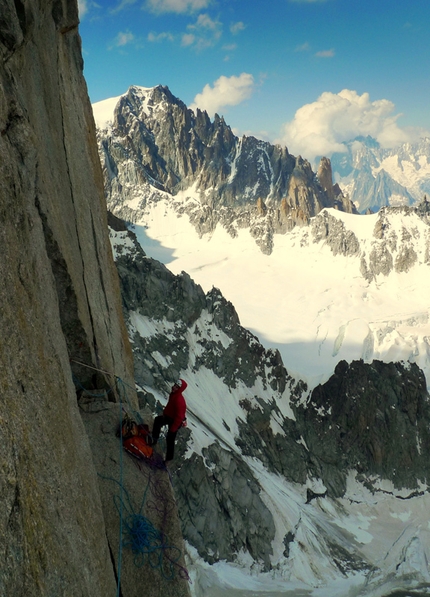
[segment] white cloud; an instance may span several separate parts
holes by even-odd
[[[206,8],[210,5],[212,0],[147,0],[146,5],[149,10],[158,13],[165,13],[169,12],[180,13],[192,13]]]
[[[349,141],[358,136],[372,136],[384,147],[393,147],[403,142],[411,140],[410,132],[398,127],[397,120],[402,114],[394,114],[395,105],[390,101],[385,99],[371,101],[368,92],[359,95],[356,91],[345,89],[337,94],[325,91],[315,102],[303,106],[297,110],[293,120],[284,126],[283,135],[279,142],[286,145],[293,154],[302,156],[310,160],[321,155],[329,156],[334,152],[345,151],[342,142]]]
[[[191,24],[186,27],[189,29],[194,29],[199,30],[204,29],[214,31],[218,31],[221,25],[220,21],[215,21],[207,14],[200,14],[197,19],[196,24]]]
[[[170,41],[174,41],[174,37],[171,33],[167,32],[156,33],[150,32],[147,37],[148,41],[151,42],[155,43],[165,41],[165,40]]]
[[[245,24],[241,21],[237,22],[230,25],[230,30],[233,35],[235,35],[242,31],[246,28]]]
[[[316,52],[315,56],[323,58],[330,58],[334,57],[335,53],[335,52],[333,48],[328,50],[324,50]]]
[[[241,103],[250,97],[254,89],[254,79],[252,75],[247,73],[242,73],[241,75],[228,77],[222,76],[214,82],[213,87],[208,84],[204,87],[203,91],[195,96],[194,101],[190,108],[194,110],[198,107],[202,110],[206,110],[211,117],[223,107],[237,105]]]
[[[120,47],[127,45],[131,43],[135,40],[135,38],[134,34],[129,31],[124,31],[126,32],[119,32],[116,37],[115,40],[114,44],[115,46]]]
[[[214,20],[207,14],[204,13],[199,15],[195,23],[187,25],[187,29],[191,33],[183,34],[182,39],[182,46],[192,46],[197,50],[202,50],[215,45],[222,35],[222,24],[219,20]]]

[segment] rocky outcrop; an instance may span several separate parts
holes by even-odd
[[[420,481],[425,482],[430,473],[427,455],[430,447],[430,435],[427,422],[430,416],[430,401],[423,372],[414,364],[384,363],[375,360],[370,365],[358,360],[349,364],[343,361],[337,365],[334,375],[323,385],[313,391],[306,406],[299,406],[296,411],[298,423],[318,474],[332,495],[341,496],[345,490],[347,471],[353,469],[359,472],[363,479],[372,487],[372,479],[382,478],[391,480],[395,488],[406,487],[416,491]]]
[[[425,202],[414,208],[402,207],[381,209],[375,226],[373,235],[375,239],[367,252],[362,250],[361,264],[360,268],[363,276],[370,281],[374,279],[380,274],[387,276],[393,271],[399,273],[409,271],[415,264],[430,264],[430,232],[429,221],[425,209]],[[400,229],[394,225],[392,217],[396,215],[401,216],[402,225]]]
[[[335,208],[348,213],[357,213],[354,205],[350,200],[347,194],[343,192],[338,184],[333,184],[333,176],[331,163],[329,159],[325,157],[322,157],[317,172],[317,177],[321,185]]]
[[[110,126],[99,131],[99,149],[104,173],[106,194],[109,208],[120,217],[135,222],[142,216],[148,205],[163,198],[170,201],[178,213],[187,215],[200,234],[211,233],[219,223],[235,236],[239,229],[248,228],[263,252],[269,254],[273,248],[274,236],[306,223],[326,206],[352,212],[356,209],[340,191],[335,195],[329,163],[327,159],[321,175],[324,184],[320,183],[307,160],[292,156],[287,149],[250,137],[237,138],[223,119],[216,114],[213,123],[205,112],[190,110],[164,86],[148,89],[132,86],[117,102]],[[140,206],[130,209],[129,204],[135,204],[138,197]],[[97,118],[97,103],[94,107]]]
[[[271,568],[270,558],[275,531],[275,526],[272,515],[260,496],[261,489],[250,467],[244,463],[243,459],[233,452],[222,448],[217,442],[205,449],[203,458],[194,454],[182,469],[175,479],[175,491],[178,497],[178,503],[183,532],[193,546],[197,549],[200,556],[211,564],[221,560],[235,561],[242,550],[246,549],[254,560],[262,563],[267,570]]]
[[[325,157],[321,158],[319,166],[317,171],[317,175],[322,188],[326,191],[327,195],[332,202],[335,198],[335,188],[334,190],[332,171],[331,164],[329,159]],[[336,186],[336,191],[338,188]]]
[[[305,484],[307,478],[321,478],[326,488],[325,496],[340,497],[345,493],[348,473],[353,469],[359,472],[361,480],[371,487],[374,481],[381,478],[391,480],[396,488],[408,487],[413,494],[421,481],[424,485],[430,471],[426,458],[430,436],[426,422],[430,417],[430,401],[423,372],[415,365],[388,364],[377,361],[367,365],[362,361],[355,361],[349,364],[342,360],[337,366],[334,374],[326,383],[315,388],[304,404],[301,393],[291,394],[296,420],[284,419],[282,423],[282,434],[273,433],[271,418],[277,409],[276,400],[271,404],[260,400],[255,406],[248,405],[246,422],[240,424],[240,437],[236,440],[243,454],[257,456],[268,469],[281,474],[291,482]]]
[[[104,508],[89,440],[78,409],[76,387],[100,392],[106,404],[119,398],[115,375],[128,385],[130,405],[137,408],[133,379],[133,361],[123,317],[117,273],[112,258],[108,235],[102,175],[97,150],[94,122],[82,72],[77,3],[64,0],[48,0],[36,3],[0,0],[0,264],[1,283],[0,408],[0,595],[18,597],[54,595],[113,597],[117,592],[117,550],[112,550],[105,529],[119,527],[118,513]],[[125,583],[132,584],[143,571],[131,567],[125,572]],[[135,595],[124,587],[122,596]],[[94,435],[104,437],[97,425]]]
[[[347,230],[344,223],[340,220],[336,218],[327,211],[325,211],[312,221],[311,230],[312,237],[314,242],[324,241],[330,248],[334,255],[341,254],[345,256],[350,256],[360,254],[360,244],[356,235],[351,230]]]

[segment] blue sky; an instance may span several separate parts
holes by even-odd
[[[94,0],[80,0],[81,32],[86,76],[91,101],[95,102],[124,93],[131,84],[147,87],[163,84],[189,106],[206,109],[212,118],[215,111],[223,116],[237,134],[248,134],[287,145],[291,152],[307,157],[336,150],[341,142],[360,134],[371,134],[387,147],[415,138],[430,131],[430,0],[422,0],[329,0],[103,0],[103,4]]]

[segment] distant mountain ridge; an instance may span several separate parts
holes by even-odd
[[[92,105],[97,125],[101,158],[105,168],[106,193],[110,207],[117,212],[124,197],[136,199],[135,185],[139,186],[141,200],[145,201],[158,190],[176,196],[182,192],[184,200],[194,199],[194,205],[187,206],[202,234],[212,231],[219,221],[228,227],[235,219],[241,227],[251,225],[252,213],[248,208],[258,206],[258,215],[266,220],[265,236],[282,233],[298,224],[306,223],[324,207],[334,207],[347,212],[374,212],[385,206],[414,205],[430,192],[430,137],[414,143],[405,143],[392,149],[385,149],[373,138],[360,136],[344,144],[346,151],[333,154],[330,161],[322,157],[316,174],[307,160],[290,154],[287,148],[250,137],[236,137],[224,119],[216,114],[212,122],[206,111],[192,111],[164,85],[151,88],[131,86],[124,95]],[[270,252],[270,243],[261,242],[262,250]],[[130,213],[121,213],[121,217],[130,217]]]
[[[112,114],[110,122],[103,111],[107,104],[102,102],[93,106],[96,121],[99,125],[98,137],[100,154],[105,176],[105,187],[108,205],[117,215],[135,222],[137,212],[150,202],[165,194],[181,198],[181,211],[187,213],[200,234],[212,232],[219,221],[233,236],[238,228],[248,228],[264,252],[271,253],[274,233],[283,233],[299,224],[305,224],[325,207],[334,207],[350,213],[355,209],[337,186],[333,186],[330,161],[322,158],[317,175],[313,172],[310,163],[305,159],[291,155],[286,148],[250,137],[237,138],[223,119],[216,114],[212,122],[206,112],[190,110],[163,85],[149,89],[133,86],[111,104]]]
[[[345,144],[345,152],[332,154],[331,161],[334,180],[349,197],[356,206],[359,212],[364,213],[369,209],[374,212],[385,206],[412,205],[422,200],[425,195],[430,193],[430,138],[423,138],[419,141],[414,143],[405,143],[393,149],[383,149],[376,140],[371,137],[359,137]]]

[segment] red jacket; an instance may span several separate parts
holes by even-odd
[[[181,388],[173,389],[169,396],[167,404],[163,411],[163,415],[170,417],[173,421],[168,430],[175,433],[181,426],[186,416],[186,403],[182,393],[187,387],[187,383],[183,380],[181,380],[182,383]]]

